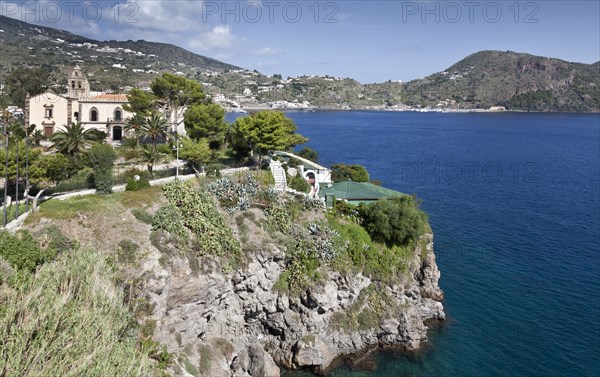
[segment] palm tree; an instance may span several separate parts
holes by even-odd
[[[168,129],[168,125],[166,120],[164,117],[157,114],[153,114],[147,118],[142,130],[144,136],[149,137],[152,141],[154,151],[156,152],[157,145],[157,141],[161,138],[167,135]]]
[[[141,136],[146,120],[142,114],[136,114],[132,117],[128,118],[125,125],[124,130],[128,134],[132,134],[133,137],[135,137],[137,147],[139,147],[139,137]]]
[[[153,174],[153,167],[155,163],[159,161],[160,157],[159,153],[156,149],[156,147],[152,148],[150,148],[146,146],[145,145],[142,149],[142,155],[141,157],[143,162],[147,164],[147,169],[151,177]]]
[[[63,130],[56,132],[52,137],[52,141],[53,143],[52,148],[57,150],[59,152],[71,156],[75,156],[81,152],[81,151],[95,142],[98,142],[98,136],[94,130],[92,129],[85,130],[83,126],[79,123],[74,123],[71,125],[65,125]]]
[[[29,135],[35,147],[36,146],[40,146],[41,142],[42,141],[46,139],[46,137],[42,131],[38,129],[34,131]]]

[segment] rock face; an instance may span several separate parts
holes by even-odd
[[[154,276],[148,283],[149,298],[155,305],[153,317],[157,323],[155,337],[171,351],[184,356],[198,370],[198,375],[215,376],[280,376],[278,365],[290,368],[310,368],[323,372],[337,357],[357,353],[371,347],[389,345],[400,346],[408,350],[417,350],[427,338],[425,321],[445,319],[442,303],[443,294],[438,285],[440,275],[433,252],[432,236],[428,235],[424,243],[417,247],[403,279],[387,285],[375,284],[367,277],[361,274],[345,276],[333,271],[322,281],[294,298],[273,288],[284,268],[285,253],[272,243],[255,254],[244,270],[226,274],[220,272],[216,263],[203,265],[201,273],[193,273],[184,259],[174,259],[166,271],[157,265]],[[174,370],[179,375],[195,374],[190,371]]]

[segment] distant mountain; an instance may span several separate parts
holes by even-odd
[[[79,64],[90,77],[90,82],[93,90],[104,90],[111,86],[139,85],[150,82],[157,72],[168,71],[173,73],[178,72],[188,75],[195,75],[199,72],[233,70],[241,68],[214,59],[196,54],[174,45],[143,41],[97,41],[54,28],[38,26],[0,15],[0,70],[6,73],[14,67],[23,65],[44,67],[56,73],[55,82],[60,84],[63,76],[74,64]],[[127,75],[122,74],[126,69]]]
[[[600,61],[593,64],[572,63],[561,60],[514,52],[486,51],[474,53],[443,71],[424,78],[405,83],[392,81],[374,84],[362,84],[353,79],[327,76],[306,76],[284,79],[279,75],[267,76],[196,54],[174,45],[143,41],[97,41],[57,29],[37,26],[0,15],[0,79],[15,67],[26,66],[43,67],[53,73],[51,78],[58,91],[64,90],[65,74],[77,63],[88,76],[92,89],[122,91],[134,86],[145,87],[161,72],[178,73],[203,83],[205,91],[227,107],[267,108],[273,107],[344,109],[396,109],[427,108],[450,109],[486,109],[492,106],[503,106],[510,110],[555,111],[570,111],[577,112],[600,111]]]
[[[434,105],[442,101],[466,108],[487,108],[491,106],[505,106],[509,109],[518,110],[553,111],[600,111],[600,78],[599,63],[589,64],[567,62],[559,59],[540,57],[523,53],[494,51],[482,51],[469,56],[441,72],[407,83],[402,101],[410,105]]]

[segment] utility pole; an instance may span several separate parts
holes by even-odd
[[[15,184],[16,182],[15,191],[15,203],[16,201],[15,208],[16,206],[15,215],[15,219],[17,219],[19,215],[18,213],[19,205],[19,147],[18,132],[14,132],[15,143],[16,151],[16,179]],[[13,127],[17,125],[15,123]]]
[[[29,178],[28,173],[29,167],[28,163],[29,141],[29,127],[27,126],[25,127],[26,137],[25,141],[26,155],[26,159],[25,172],[26,176],[25,191],[25,196],[26,210],[28,213],[29,209]]]
[[[179,175],[179,154],[180,142],[177,131],[176,129],[174,133],[175,139],[175,146],[174,148],[176,152],[176,179],[178,179]]]
[[[8,139],[6,119],[2,119],[3,127],[3,131],[5,142],[5,171],[4,193],[3,216],[3,225],[5,228],[7,221],[7,204],[8,182]],[[2,111],[5,109],[1,109]]]

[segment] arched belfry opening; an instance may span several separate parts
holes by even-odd
[[[90,86],[88,81],[81,69],[77,64],[72,70],[69,75],[68,80],[71,83],[68,86],[68,97],[74,99],[85,99],[89,97]]]

